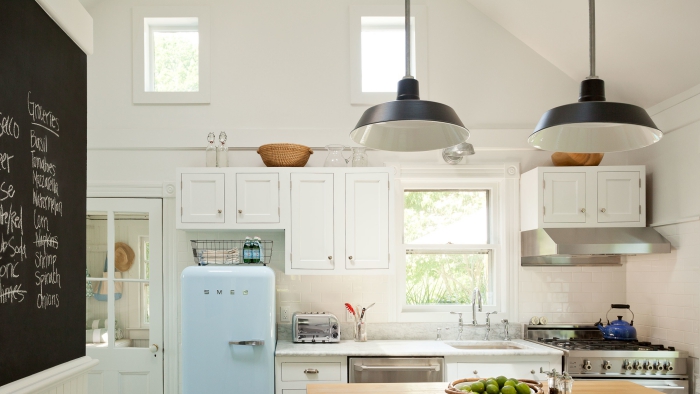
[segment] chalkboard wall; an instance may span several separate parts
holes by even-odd
[[[13,381],[85,355],[85,236],[87,91],[86,56],[79,48],[33,0],[1,0],[0,5],[0,386]]]

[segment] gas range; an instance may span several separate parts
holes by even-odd
[[[591,324],[564,324],[560,325],[525,325],[524,337],[528,340],[564,351],[563,369],[575,378],[598,380],[625,379],[648,385],[662,385],[674,387],[675,393],[688,393],[692,391],[681,391],[679,387],[688,388],[689,370],[687,352],[674,350],[675,348],[649,342],[605,340],[597,327]],[[649,386],[664,392],[660,387]]]

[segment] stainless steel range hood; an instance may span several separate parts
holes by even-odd
[[[530,230],[521,232],[521,266],[581,265],[621,265],[624,255],[630,255],[660,253],[671,253],[671,244],[653,228],[643,227],[633,228],[551,228]]]

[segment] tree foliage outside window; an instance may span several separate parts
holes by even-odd
[[[488,191],[442,190],[427,191],[421,190],[405,191],[404,198],[404,244],[431,245],[487,244],[489,240],[488,211]],[[417,251],[406,253],[406,305],[465,304],[471,303],[473,289],[478,288],[487,304],[486,296],[490,294],[491,254],[487,251],[460,250],[450,251]]]
[[[195,31],[176,32],[170,31],[155,31],[153,35],[153,62],[153,89],[157,92],[194,92],[199,91],[199,33]]]

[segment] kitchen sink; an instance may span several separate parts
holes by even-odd
[[[515,343],[500,341],[469,341],[465,342],[446,342],[446,344],[454,348],[462,350],[507,350],[526,349],[526,347]]]

